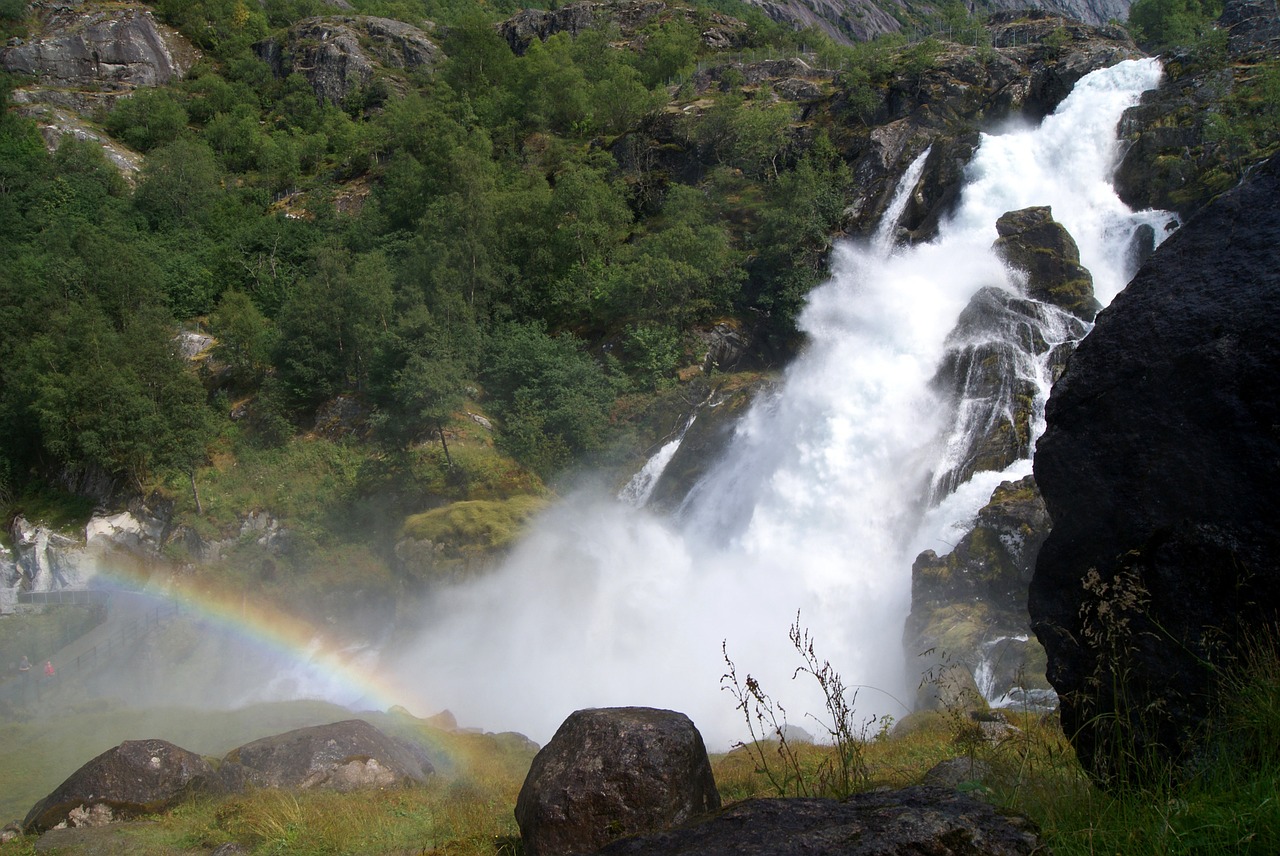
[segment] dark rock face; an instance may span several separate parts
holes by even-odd
[[[1092,276],[1080,263],[1078,247],[1066,229],[1053,220],[1050,207],[1042,206],[1005,213],[997,222],[998,238],[994,246],[995,251],[1009,266],[1027,274],[1026,294],[1036,300],[1057,306],[1091,323],[1102,305],[1094,298]]]
[[[1122,28],[1092,27],[1043,12],[993,14],[987,23],[993,49],[981,56],[970,47],[946,44],[929,69],[917,76],[899,75],[882,94],[879,106],[861,117],[874,126],[864,140],[836,138],[853,167],[858,193],[849,206],[847,231],[852,234],[870,233],[878,222],[900,176],[919,153],[934,145],[918,188],[900,223],[916,241],[934,238],[938,221],[954,207],[962,172],[978,142],[977,128],[1018,115],[1037,121],[1054,110],[1084,74],[1142,55]],[[851,111],[837,92],[828,108],[837,116]],[[1051,46],[1051,37],[1065,39],[1059,48]]]
[[[703,741],[693,722],[681,713],[647,708],[615,708],[576,711],[563,723],[549,743],[536,756],[519,795],[515,811],[525,850],[531,856],[546,856],[590,852],[619,837],[657,831],[675,826],[721,806]]]
[[[238,783],[261,787],[309,789],[320,788],[343,791],[371,788],[399,787],[423,782],[433,771],[429,761],[362,720],[350,720],[331,724],[301,729],[251,742],[229,753],[220,772],[232,787]]]
[[[1097,322],[1054,390],[1047,409],[1048,426],[1035,458],[1035,474],[1055,526],[1038,559],[1029,602],[1034,629],[1048,652],[1048,677],[1062,697],[1062,723],[1086,766],[1103,780],[1152,756],[1183,761],[1195,752],[1189,738],[1213,706],[1213,677],[1205,663],[1225,663],[1248,634],[1280,617],[1280,531],[1280,401],[1273,390],[1280,363],[1280,159],[1273,157],[1162,245]]]
[[[695,411],[696,419],[688,428],[679,447],[654,487],[647,506],[659,510],[675,510],[688,497],[690,492],[722,454],[731,441],[738,419],[745,413],[758,395],[770,393],[769,381],[757,378],[755,382],[736,382],[712,388]]]
[[[977,689],[993,698],[1012,693],[1019,683],[1022,689],[1044,687],[1044,659],[1038,645],[1027,638],[1029,627],[1026,594],[1039,550],[1049,532],[1050,520],[1032,476],[1016,482],[1004,482],[995,490],[989,503],[979,511],[977,521],[951,553],[940,557],[930,549],[919,555],[912,566],[912,606],[904,634],[908,657],[917,657],[922,672],[949,664],[983,678]],[[946,687],[925,684],[917,705],[932,708],[937,691]]]
[[[620,37],[636,47],[642,46],[646,27],[675,15],[681,15],[701,28],[702,43],[708,48],[720,50],[744,46],[748,28],[743,22],[714,11],[669,6],[661,0],[608,0],[604,2],[591,2],[570,3],[551,10],[524,9],[499,25],[499,32],[517,55],[523,55],[535,39],[544,40],[562,32],[572,36],[596,26],[614,26]]]
[[[139,816],[165,810],[195,790],[220,791],[212,765],[202,757],[162,740],[125,741],[88,762],[31,809],[22,825],[27,833],[42,832],[66,821],[74,811],[88,817],[95,813],[119,818]]]
[[[813,798],[748,800],[733,805],[709,819],[671,831],[620,840],[600,850],[601,856],[855,856],[906,856],[913,854],[1011,856],[1039,852],[1038,833],[1028,820],[998,814],[992,807],[943,787],[913,787],[900,790],[859,794],[844,802]]]
[[[284,77],[291,73],[301,73],[309,81],[319,100],[339,105],[355,93],[372,86],[378,68],[406,70],[432,67],[444,56],[425,31],[396,20],[366,16],[303,19],[290,29],[283,42],[271,40],[254,45],[256,53],[270,65],[277,76]]]

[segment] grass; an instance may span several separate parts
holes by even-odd
[[[970,753],[990,767],[990,775],[960,787],[1005,809],[1026,814],[1042,827],[1042,842],[1056,854],[1258,854],[1280,852],[1280,767],[1235,764],[1241,755],[1226,749],[1193,780],[1177,787],[1107,792],[1094,787],[1078,763],[1054,716],[1012,713],[1015,728],[997,743],[958,744],[955,724],[945,713],[915,714],[908,721],[865,742],[866,787],[915,785],[936,762]],[[420,740],[440,762],[437,775],[423,788],[347,794],[258,791],[230,797],[195,800],[149,822],[121,829],[129,853],[202,853],[232,841],[251,854],[441,854],[472,856],[518,853],[513,805],[534,753],[520,741],[488,735],[440,732],[405,714],[372,714],[369,721],[390,732]],[[8,724],[0,735],[0,774],[5,814],[14,816],[13,780],[41,768],[38,758],[59,746],[63,759],[52,781],[105,746],[140,734],[126,727],[128,711],[87,712],[20,726]],[[246,740],[303,724],[350,716],[325,704],[262,705],[249,714],[205,713],[152,718],[141,727],[199,751],[220,754]],[[711,758],[717,782],[725,802],[773,794],[769,782],[745,747]],[[831,747],[797,743],[793,748],[803,770],[815,773],[830,761]],[[34,838],[0,846],[0,856],[33,853]],[[1237,741],[1245,735],[1234,725],[1219,739]],[[37,760],[14,767],[24,753]],[[46,781],[24,795],[53,786]]]

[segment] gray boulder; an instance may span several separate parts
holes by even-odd
[[[33,807],[22,824],[26,833],[42,832],[72,820],[73,813],[77,824],[92,825],[103,819],[118,819],[146,815],[167,809],[195,791],[217,792],[222,790],[212,765],[202,757],[162,740],[127,741],[87,762],[51,793]]]
[[[582,710],[572,713],[534,759],[517,801],[515,813],[527,855],[542,856],[590,852],[619,837],[667,829],[721,806],[702,737],[688,716],[670,711],[636,707]]]
[[[817,798],[748,800],[733,805],[714,816],[679,829],[621,840],[599,850],[601,856],[858,856],[975,856],[1010,856],[1042,852],[1035,826],[1025,819],[999,814],[993,807],[943,787],[913,787],[900,790],[859,794],[843,802]]]
[[[1146,773],[1146,762],[1194,762],[1199,749],[1195,738],[1217,703],[1216,681],[1247,639],[1263,637],[1280,617],[1280,403],[1274,391],[1280,364],[1280,157],[1275,155],[1161,245],[1123,292],[1099,316],[1094,330],[1080,345],[1047,403],[1047,430],[1038,445],[1034,471],[1054,526],[1038,557],[1028,599],[1033,628],[1048,653],[1048,677],[1061,697],[1062,723],[1084,765],[1101,779]]]
[[[330,724],[300,729],[254,741],[229,752],[220,773],[230,790],[244,786],[296,789],[325,789],[341,791],[408,786],[424,782],[434,771],[425,756],[396,741],[362,720],[349,720]]]

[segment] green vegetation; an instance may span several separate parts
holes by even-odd
[[[834,796],[856,781],[855,790],[916,784],[936,763],[953,758],[969,758],[974,778],[958,787],[973,796],[1030,817],[1041,829],[1042,843],[1057,854],[1271,854],[1280,846],[1280,807],[1274,798],[1280,778],[1275,740],[1280,731],[1280,664],[1273,645],[1262,644],[1232,674],[1220,723],[1207,735],[1204,762],[1189,779],[1107,791],[1097,787],[1081,769],[1054,716],[1011,710],[993,737],[983,737],[978,724],[963,713],[929,712],[858,728],[844,755],[835,739],[831,745],[780,741],[771,734],[711,759],[717,783],[725,802],[778,794],[780,782],[789,791]],[[249,852],[314,854],[416,852],[488,855],[519,851],[512,809],[534,751],[522,741],[501,736],[443,732],[400,712],[363,715],[381,729],[424,746],[438,773],[425,788],[352,794],[255,792],[229,797],[200,799],[116,834],[128,837],[128,852],[160,854],[237,842]],[[9,796],[0,811],[17,818],[82,762],[122,740],[154,735],[217,758],[246,741],[298,727],[346,718],[351,714],[324,703],[263,704],[240,712],[153,711],[148,713],[100,706],[29,721],[8,720],[0,732],[0,792]],[[808,659],[809,641],[802,636],[796,647],[830,689],[846,690],[826,663]],[[33,853],[34,837],[0,846],[0,856]],[[853,760],[854,781],[832,775]],[[852,724],[851,713],[838,706],[831,713]],[[785,783],[776,776],[781,762],[789,772]]]

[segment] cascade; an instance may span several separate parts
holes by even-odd
[[[1168,214],[1129,212],[1110,188],[1120,113],[1159,81],[1158,62],[1140,59],[1092,73],[1041,126],[982,137],[956,211],[933,242],[892,250],[893,213],[880,241],[842,243],[833,253],[831,279],[812,293],[800,322],[809,342],[774,392],[760,398],[740,421],[728,450],[693,489],[673,518],[662,518],[587,489],[571,495],[544,515],[501,569],[470,585],[441,591],[423,635],[401,663],[403,683],[419,686],[422,713],[449,707],[460,721],[493,730],[518,729],[541,743],[577,708],[625,705],[668,707],[690,714],[714,750],[746,736],[740,713],[718,687],[726,668],[721,649],[787,708],[793,724],[824,707],[816,689],[792,678],[799,661],[786,638],[795,620],[811,633],[819,657],[829,660],[858,692],[859,712],[902,714],[919,678],[903,660],[901,636],[910,600],[910,560],[926,546],[944,551],[1000,481],[1029,471],[1029,461],[936,491],[959,429],[932,383],[958,317],[975,292],[992,286],[1017,294],[1020,285],[990,250],[1001,213],[1046,204],[1074,237],[1104,306],[1128,279],[1128,243],[1142,223],[1164,236]],[[904,201],[917,181],[908,172],[897,192]]]
[[[646,505],[664,471],[678,450],[685,436],[696,420],[697,410],[689,417],[675,437],[662,445],[618,493],[617,498],[621,501],[638,509]]]

